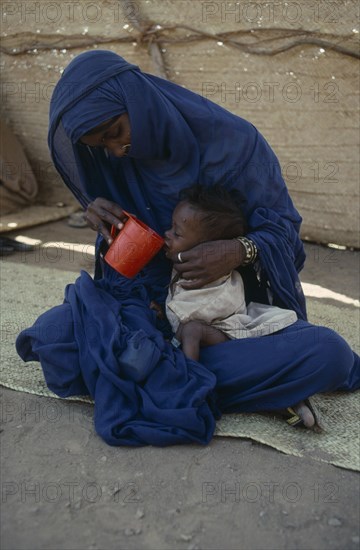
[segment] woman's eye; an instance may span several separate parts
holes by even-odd
[[[108,139],[117,139],[115,138],[119,137],[120,133],[120,129],[118,129],[114,134],[110,134],[108,137]]]
[[[108,133],[104,135],[104,138],[108,140],[112,140],[117,138],[119,137],[121,132],[121,128],[117,128],[117,129],[112,132],[113,133]]]

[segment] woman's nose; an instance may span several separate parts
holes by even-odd
[[[164,235],[165,237],[165,239],[170,240],[170,230],[166,230],[168,231],[165,231]]]
[[[121,157],[125,155],[126,154],[126,150],[124,149],[122,145],[118,144],[114,144],[108,143],[110,144],[106,144],[106,148],[110,153],[116,157]]]

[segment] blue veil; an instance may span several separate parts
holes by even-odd
[[[228,189],[236,188],[242,194],[251,237],[259,248],[260,269],[256,278],[251,267],[244,271],[250,293],[248,300],[267,301],[267,288],[271,290],[274,305],[295,310],[300,319],[306,319],[305,301],[298,275],[304,264],[305,256],[299,232],[302,219],[294,207],[282,177],[279,162],[271,148],[253,125],[210,101],[176,84],[145,73],[113,52],[97,50],[80,54],[68,65],[54,91],[50,111],[49,145],[54,164],[68,186],[84,207],[97,197],[101,196],[113,201],[134,213],[161,234],[170,226],[172,211],[176,204],[180,190],[197,182],[207,186],[220,181]],[[79,143],[79,138],[100,123],[124,112],[128,113],[131,127],[132,143],[128,157],[119,159],[109,156],[102,149],[90,148]]]

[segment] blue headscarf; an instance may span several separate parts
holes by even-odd
[[[221,183],[228,189],[235,188],[242,193],[244,208],[250,230],[248,236],[258,245],[260,268],[256,277],[253,268],[245,268],[250,290],[249,300],[260,301],[260,288],[264,297],[269,288],[275,305],[295,310],[299,318],[306,319],[305,301],[298,275],[304,264],[305,256],[299,233],[301,218],[294,207],[281,174],[278,160],[266,141],[253,125],[207,99],[173,83],[143,72],[113,52],[97,50],[80,54],[68,65],[54,91],[50,109],[49,145],[54,164],[68,186],[84,207],[97,197],[106,197],[132,212],[162,234],[171,224],[171,216],[181,190],[195,183],[206,185]],[[125,112],[128,113],[131,129],[131,147],[127,157],[117,158],[108,155],[106,150],[88,147],[78,142],[81,136],[101,123]]]

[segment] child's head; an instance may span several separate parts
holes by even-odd
[[[247,231],[245,218],[242,212],[242,201],[237,191],[233,190],[228,191],[218,184],[211,187],[196,185],[183,190],[180,195],[180,201],[173,212],[172,228],[165,232],[165,240],[168,254],[177,253],[187,250],[203,242],[215,240],[229,239],[244,235]]]

